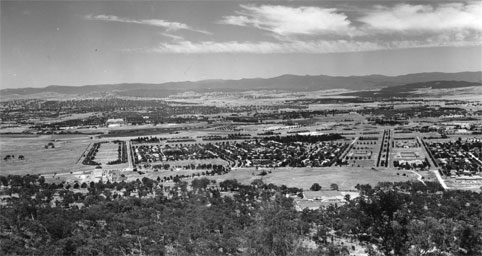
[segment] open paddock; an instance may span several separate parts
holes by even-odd
[[[444,180],[449,189],[455,189],[470,190],[475,192],[479,192],[481,187],[482,187],[482,177],[480,176],[471,176],[465,177],[461,176],[461,177],[452,178],[446,176]]]
[[[0,175],[4,175],[15,174],[20,175],[70,172],[75,166],[80,157],[92,141],[89,137],[85,136],[59,136],[37,136],[33,137],[15,136],[2,136],[0,142],[0,154],[2,157],[0,161]],[[9,159],[4,161],[5,155],[14,155]],[[54,147],[44,148],[49,143],[53,143]],[[21,154],[24,158],[22,161],[18,158]]]
[[[261,179],[267,184],[272,183],[278,185],[285,185],[289,187],[297,187],[305,190],[309,190],[313,183],[319,183],[324,189],[329,188],[332,183],[339,185],[339,190],[353,190],[357,184],[369,184],[373,186],[382,181],[397,182],[401,182],[410,180],[414,180],[418,177],[411,172],[402,170],[388,169],[375,170],[368,168],[336,167],[327,167],[323,168],[287,168],[265,169],[246,168],[234,169],[228,174],[217,176],[209,176],[210,179],[215,179],[218,183],[224,180],[231,179],[237,179],[240,183],[249,184],[256,179]],[[272,171],[263,177],[259,175],[262,170]]]
[[[127,178],[127,182],[138,180],[136,179],[142,180],[142,178],[147,177],[147,178],[156,180],[159,176],[160,179],[162,179],[165,177],[175,177],[176,175],[180,176],[185,175],[189,176],[195,174],[199,174],[200,176],[195,178],[210,177],[208,178],[214,177],[218,177],[216,176],[204,176],[201,174],[211,170],[188,170],[180,169],[178,170],[160,170],[155,172],[153,171],[145,172],[144,174],[140,174],[137,172],[125,172],[121,173],[124,174]],[[140,170],[139,171],[143,172],[146,170]],[[188,181],[190,180],[188,179],[182,179]]]

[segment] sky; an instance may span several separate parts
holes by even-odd
[[[191,81],[209,79],[237,79],[259,77],[273,77],[285,74],[350,76],[374,74],[395,75],[424,72],[457,72],[482,70],[482,1],[367,1],[363,0],[339,1],[147,1],[2,1],[0,3],[0,52],[1,88],[44,87],[50,85],[63,85],[74,86],[92,84],[135,83],[160,83],[172,81]]]

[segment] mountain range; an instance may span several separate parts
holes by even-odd
[[[140,97],[157,97],[159,98],[190,91],[202,93],[209,92],[232,92],[266,90],[295,91],[314,91],[330,89],[346,89],[358,91],[361,90],[380,89],[393,87],[398,88],[405,85],[429,82],[434,81],[455,81],[466,82],[462,86],[479,86],[482,82],[482,72],[471,72],[449,73],[431,72],[433,73],[419,73],[397,76],[372,75],[360,76],[332,76],[322,75],[312,76],[286,75],[270,78],[255,78],[235,80],[211,80],[176,82],[170,82],[157,84],[135,83],[91,85],[77,86],[64,86],[54,85],[43,88],[29,88],[7,89],[0,90],[1,97],[18,95],[22,96],[48,93],[68,95],[72,96],[77,95],[82,96],[107,93],[112,95]],[[451,86],[444,82],[444,86]]]

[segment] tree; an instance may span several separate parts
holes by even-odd
[[[206,178],[202,178],[200,179],[194,179],[191,184],[191,185],[195,190],[200,189],[206,189],[209,184],[210,184],[210,180]]]
[[[3,176],[0,176],[0,182],[3,186],[7,186],[8,185],[8,181],[7,177]],[[481,189],[482,191],[482,186]]]
[[[443,228],[440,224],[435,218],[431,217],[427,217],[422,220],[411,220],[406,227],[407,227],[407,231],[409,244],[413,245],[412,251],[417,255],[421,255],[429,251],[430,249],[440,247],[436,243],[437,240],[440,240],[439,236],[443,237],[445,235]],[[432,234],[428,237],[427,234]]]
[[[176,175],[173,179],[174,182],[176,183],[180,182],[180,179],[178,175]]]
[[[45,177],[44,176],[40,176],[38,179],[38,181],[40,185],[44,185],[45,183]]]
[[[264,182],[260,179],[256,179],[252,181],[251,184],[251,185],[256,187],[257,188],[261,188],[264,184]]]
[[[142,184],[147,187],[151,189],[153,188],[154,184],[154,180],[150,179],[146,177],[143,177],[142,180]]]
[[[320,191],[322,187],[317,183],[314,183],[310,188],[311,191]]]
[[[224,191],[226,191],[231,190],[229,191],[237,190],[239,186],[239,182],[235,179],[231,179],[233,180],[227,180],[223,181],[219,184],[221,188]]]
[[[339,190],[339,186],[337,184],[333,183],[330,185],[330,188],[333,190]]]
[[[348,202],[349,202],[351,198],[350,194],[346,194],[344,197],[344,200]]]
[[[278,197],[272,202],[263,202],[261,207],[256,216],[254,225],[251,226],[251,230],[248,231],[247,252],[248,255],[275,255],[279,256],[296,255],[296,250],[300,244],[300,224],[296,219],[296,212],[292,206],[292,200],[282,197]]]

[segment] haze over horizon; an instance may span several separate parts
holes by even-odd
[[[34,87],[4,88],[0,87],[0,91],[6,90],[29,89],[40,89],[52,87],[80,87],[87,86],[120,85],[124,84],[155,85],[160,85],[174,83],[195,83],[207,81],[238,81],[254,79],[265,79],[267,80],[285,76],[296,76],[301,78],[305,76],[316,77],[320,76],[333,77],[346,77],[344,78],[353,77],[367,77],[374,76],[397,77],[424,74],[430,74],[435,73],[448,74],[471,73],[478,72],[482,74],[482,71],[472,71],[450,72],[440,72],[435,71],[431,72],[424,72],[395,75],[370,74],[362,75],[333,76],[322,74],[315,74],[311,75],[305,74],[281,74],[277,76],[269,77],[250,77],[235,79],[216,79],[216,78],[196,80],[189,80],[169,81],[156,83],[154,82],[151,83],[135,82],[105,83],[105,84],[98,83],[98,84],[67,85],[56,84]],[[464,79],[460,79],[461,81],[465,81]],[[482,75],[480,79],[482,81]],[[436,77],[434,80],[438,80]],[[365,88],[359,88],[363,90]]]
[[[51,85],[77,86],[94,84],[153,83],[215,79],[268,78],[285,74],[345,76],[378,74],[391,76],[427,72],[458,72],[482,70],[482,2],[460,1],[433,2],[429,1],[361,1],[315,2],[279,1],[275,2],[257,1],[246,3],[236,1],[192,2],[87,2],[1,1],[1,51],[1,88],[45,87]]]

